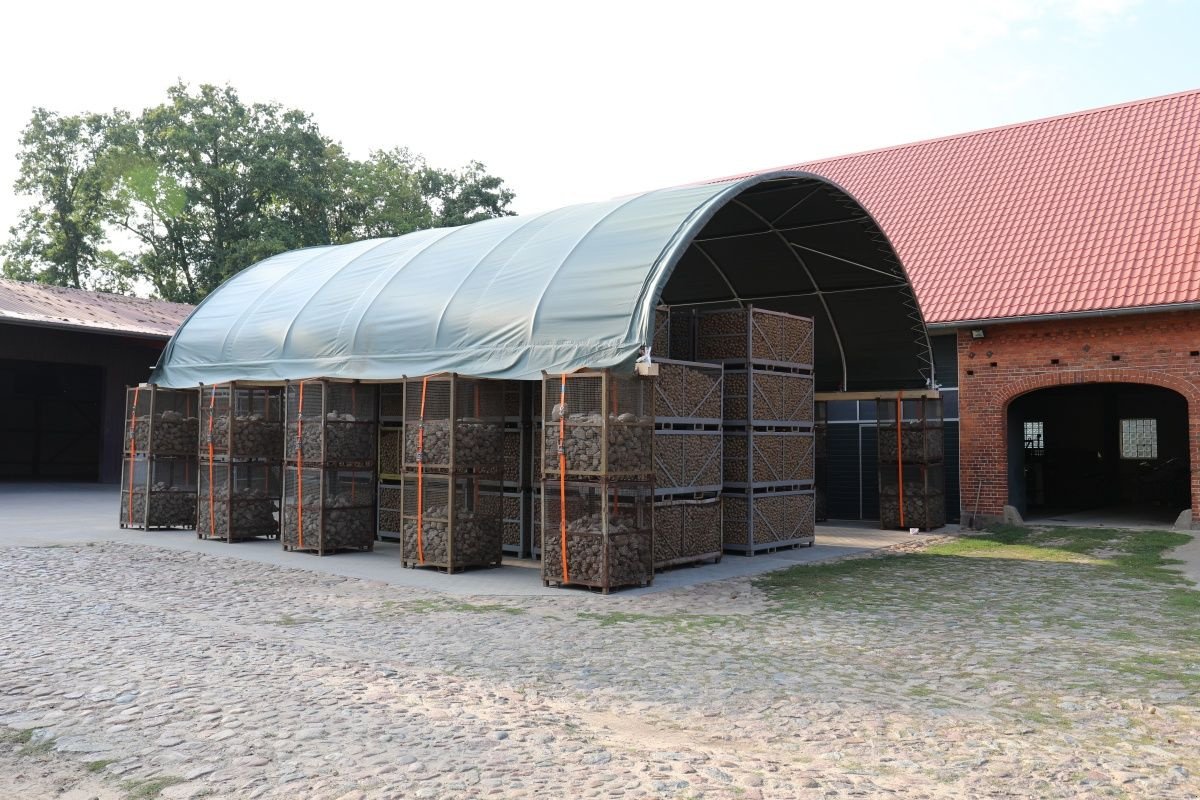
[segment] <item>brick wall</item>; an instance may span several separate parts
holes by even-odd
[[[1044,387],[1101,382],[1148,384],[1173,389],[1188,400],[1192,515],[1200,520],[1200,311],[1175,312],[984,326],[985,339],[974,339],[967,328],[958,332],[961,438],[961,481],[964,524],[977,505],[981,519],[998,519],[1008,501],[1006,425],[1008,406],[1016,397]]]

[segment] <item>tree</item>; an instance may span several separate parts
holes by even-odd
[[[13,189],[32,198],[32,204],[22,213],[17,224],[10,229],[10,238],[0,249],[4,258],[3,271],[9,277],[77,288],[127,289],[129,283],[121,278],[117,255],[104,249],[107,239],[104,227],[113,180],[109,156],[112,151],[111,129],[121,121],[121,115],[84,114],[64,117],[41,107],[35,109],[31,120],[22,133],[19,174]]]
[[[34,198],[3,249],[5,274],[22,279],[123,291],[150,286],[160,298],[196,303],[234,273],[273,254],[300,247],[403,234],[430,226],[457,225],[508,213],[514,195],[478,161],[456,172],[432,168],[422,157],[401,147],[374,152],[364,161],[356,161],[325,136],[307,113],[273,104],[245,104],[232,87],[177,85],[168,89],[166,101],[134,117],[126,113],[62,117],[38,108],[22,139],[22,172],[15,189]]]

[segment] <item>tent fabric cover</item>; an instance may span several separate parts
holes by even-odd
[[[167,345],[150,381],[177,389],[232,381],[269,382],[321,377],[344,380],[382,381],[446,372],[491,378],[528,379],[585,367],[629,370],[652,335],[655,308],[675,268],[712,219],[727,207],[741,215],[732,224],[762,228],[767,217],[746,198],[790,187],[793,194],[776,198],[802,208],[818,189],[848,200],[848,195],[817,176],[788,171],[711,184],[679,187],[525,216],[495,218],[456,228],[425,230],[398,237],[292,251],[271,257],[231,277],[200,303]],[[728,306],[744,302],[726,275],[718,286],[699,278],[691,297],[682,273],[673,284],[673,302]],[[852,285],[857,273],[912,294],[899,263],[887,244],[883,267],[861,270],[843,267]],[[909,383],[919,382],[920,354],[908,357],[898,374]],[[810,279],[794,295],[811,300],[821,294]],[[875,226],[867,214],[850,199],[856,222]],[[747,242],[770,232],[745,228]],[[845,374],[845,352],[838,354]]]

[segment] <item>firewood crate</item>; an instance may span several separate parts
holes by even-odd
[[[929,464],[879,465],[879,500],[881,529],[905,529],[915,528],[925,532],[944,527],[946,520],[944,481],[944,464]]]
[[[374,468],[378,446],[377,433],[378,389],[377,385],[316,380],[307,380],[287,384],[285,388],[286,410],[285,459],[289,462],[307,467],[332,466]]]
[[[813,485],[815,473],[814,438],[811,431],[794,429],[726,427],[724,431],[723,477],[724,487],[742,490],[772,488],[806,489]]]
[[[542,576],[544,585],[588,587],[606,593],[617,588],[649,585],[653,579],[654,566],[652,482],[571,482],[545,481],[542,487],[540,510]]]
[[[543,404],[542,423],[542,475],[549,480],[564,475],[559,450],[559,440],[561,434],[566,479],[650,480],[654,472],[653,448],[654,432],[654,378],[638,376],[618,376],[607,370],[577,372],[565,375],[544,375],[542,387]]]
[[[406,473],[423,472],[443,474],[479,474],[489,476],[499,475],[503,467],[503,439],[505,403],[505,382],[462,377],[452,373],[405,380],[403,463]]]
[[[905,463],[926,464],[941,463],[944,458],[944,429],[942,403],[941,398],[920,397],[899,399],[881,399],[877,401],[878,455],[880,463]]]
[[[155,457],[127,455],[123,458],[119,523],[121,528],[150,529],[195,527],[198,484],[198,470],[196,457]]]
[[[722,517],[723,546],[725,551],[749,555],[802,546],[810,546],[814,543],[815,523],[815,498],[812,490],[765,493],[726,493],[722,495],[723,508]]]
[[[494,480],[486,483],[478,476],[425,474],[420,477],[406,474],[401,487],[401,562],[406,567],[431,567],[453,573],[466,568],[499,566],[503,554],[503,502]]]
[[[695,326],[696,312],[689,308],[674,308],[667,306],[656,307],[654,329],[651,345],[651,355],[655,363],[665,359],[693,360],[695,356]]]
[[[381,423],[378,430],[377,470],[381,479],[392,480],[399,480],[404,472],[402,461],[403,439],[403,429],[402,425]]]
[[[518,490],[529,485],[529,457],[531,450],[529,439],[530,435],[528,426],[506,423],[503,433],[502,452],[503,450],[502,479],[507,490]]]
[[[199,463],[199,494],[196,518],[197,538],[236,542],[262,537],[278,538],[280,529],[279,510],[281,499],[281,465],[275,462],[259,461],[211,461],[204,459]]]
[[[532,550],[530,539],[533,527],[530,520],[532,492],[511,489],[502,486],[486,489],[488,493],[498,497],[501,505],[502,546],[504,554],[521,557]]]
[[[378,384],[379,408],[379,423],[399,423],[403,421],[404,412],[403,408],[404,396],[404,388],[403,383],[396,383]]]
[[[655,489],[657,494],[679,494],[714,493],[722,490],[723,436],[719,427],[715,430],[685,427],[662,429],[660,425],[654,435]]]
[[[724,422],[728,425],[746,425],[801,427],[812,427],[814,415],[814,387],[812,374],[773,368],[764,369],[726,368],[724,375]]]
[[[722,506],[720,498],[716,496],[683,500],[678,499],[656,500],[654,507],[654,566],[656,570],[678,565],[697,564],[709,561],[717,564],[722,558]]]
[[[698,312],[696,316],[696,361],[772,364],[811,370],[814,362],[814,329],[812,319],[748,306],[746,308]]]
[[[723,418],[723,367],[719,365],[659,359],[655,361],[659,368],[658,376],[654,379],[655,409],[656,424],[719,425]]]
[[[275,461],[282,461],[284,443],[282,393],[282,387],[258,387],[235,383],[200,386],[199,419],[199,457],[212,460],[227,459],[257,459]]]
[[[375,478],[373,469],[343,467],[301,467],[286,465],[284,470],[281,537],[284,550],[312,552],[321,556],[347,550],[373,550],[376,530],[375,516],[376,508]]]
[[[377,514],[377,536],[378,540],[400,542],[403,526],[401,513],[402,489],[400,482],[380,481],[377,488],[378,495]]]
[[[143,384],[135,387],[128,387],[126,397],[124,454],[131,456],[149,456],[196,457],[199,429],[199,391],[195,389],[165,389],[152,384]]]

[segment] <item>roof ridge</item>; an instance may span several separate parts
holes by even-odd
[[[149,298],[113,292],[42,283],[35,281],[23,281],[10,278],[0,277],[0,285],[7,284],[17,287],[28,287],[32,289],[42,291],[78,293],[86,295],[102,295],[107,298],[120,302],[147,304],[158,304],[185,307],[190,307],[191,304],[156,298]]]

